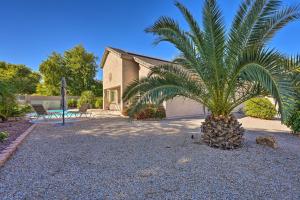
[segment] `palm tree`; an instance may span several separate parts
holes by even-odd
[[[300,18],[299,5],[283,7],[281,0],[244,0],[241,4],[230,29],[226,31],[221,11],[215,0],[205,0],[203,8],[203,24],[201,28],[188,9],[179,2],[174,3],[184,17],[189,27],[188,31],[182,29],[174,19],[167,17],[161,17],[150,27],[146,29],[146,33],[151,33],[158,37],[154,43],[168,42],[174,45],[179,51],[180,55],[173,63],[160,66],[151,67],[148,77],[135,81],[129,85],[123,96],[124,100],[134,102],[128,114],[132,115],[140,110],[149,102],[158,104],[178,96],[182,96],[196,101],[207,107],[211,113],[202,125],[203,139],[209,146],[225,149],[233,149],[241,146],[244,131],[241,125],[231,113],[234,108],[251,98],[266,94],[272,95],[278,103],[280,113],[283,119],[287,116],[294,103],[294,97],[295,93],[289,77],[284,71],[283,60],[289,59],[274,49],[269,49],[265,47],[278,31],[291,22]]]

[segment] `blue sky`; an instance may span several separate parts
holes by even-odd
[[[38,71],[39,64],[50,55],[52,51],[62,52],[78,44],[82,44],[86,49],[98,56],[98,64],[106,46],[111,46],[151,56],[159,57],[165,59],[172,59],[177,53],[176,49],[168,44],[162,44],[158,46],[152,46],[153,39],[152,35],[144,33],[144,29],[150,25],[160,16],[164,15],[173,17],[185,25],[181,15],[175,7],[172,0],[89,0],[5,0],[1,1],[0,24],[1,29],[0,34],[0,60],[12,63],[20,64],[24,64]],[[270,46],[275,47],[284,53],[291,54],[300,53],[300,22],[296,22],[287,27],[277,35],[275,39],[271,42]],[[226,24],[229,25],[240,2],[239,0],[219,0],[219,4],[222,8]],[[202,0],[181,0],[194,14],[201,22],[201,14]],[[284,0],[284,4],[289,4],[299,2],[299,0]],[[97,77],[101,79],[102,73],[99,67],[99,72]]]

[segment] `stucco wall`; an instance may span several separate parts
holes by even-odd
[[[140,65],[139,74],[139,79],[140,79],[147,76],[150,70],[148,70],[150,69],[142,65]]]
[[[175,98],[166,102],[165,101],[166,117],[169,118],[187,117],[190,116],[199,116],[204,114],[204,110],[202,104],[199,103],[195,101],[182,97],[175,97]]]
[[[60,104],[61,100],[61,96],[44,96],[26,95],[18,95],[17,98],[18,103],[23,104],[42,104],[46,110],[51,109],[60,109],[61,105]],[[68,96],[67,94],[66,98],[69,99],[75,99],[77,100],[81,97],[77,96]]]
[[[171,118],[177,118],[191,116],[196,116],[203,115],[204,113],[203,106],[200,104],[192,100],[181,97],[177,97],[173,99],[165,102],[164,101],[164,106],[166,110],[166,117],[170,119]],[[142,65],[140,65],[139,76],[140,79],[148,75],[150,69]]]
[[[109,53],[107,57],[106,61],[103,67],[103,89],[106,89],[116,87],[121,85],[122,81],[122,59],[112,53]]]
[[[139,67],[137,63],[133,60],[123,59],[123,80],[121,90],[121,96],[122,96],[127,86],[135,80],[138,79],[139,75],[138,73]],[[126,102],[121,101],[120,107],[121,111],[123,110],[126,105]]]
[[[128,86],[131,82],[137,79],[138,79],[139,75],[139,67],[137,63],[132,60],[123,59],[123,90]]]
[[[106,96],[110,93],[106,91],[106,89],[113,88],[121,87],[122,83],[122,59],[116,55],[112,53],[109,53],[103,67],[103,109],[107,109],[105,108],[109,107],[108,96]]]

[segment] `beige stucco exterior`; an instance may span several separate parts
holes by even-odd
[[[182,97],[176,97],[173,99],[165,102],[166,116],[169,118],[190,117],[193,116],[199,116],[205,114],[204,106],[193,100]]]
[[[163,60],[128,52],[119,49],[113,48],[107,48],[104,53],[102,58],[101,65],[103,69],[103,97],[104,101],[103,105],[103,109],[117,110],[121,112],[127,105],[122,99],[122,95],[128,85],[133,81],[147,76],[150,70],[148,69],[152,66],[156,66],[164,64],[170,64],[170,62]],[[166,114],[167,118],[175,118],[195,116],[204,115],[209,111],[201,104],[190,99],[184,98],[179,96],[163,103],[166,110]],[[243,103],[234,109],[234,112],[238,112],[243,109]]]
[[[149,71],[149,67],[156,65],[165,64],[169,62],[158,59],[131,53],[129,53],[119,49],[111,48],[107,48],[104,54],[102,59],[101,64],[103,68],[103,95],[104,99],[103,108],[104,109],[118,110],[122,112],[127,103],[122,101],[122,95],[127,86],[134,80],[139,79],[148,75]],[[177,97],[163,104],[166,110],[166,114],[167,118],[174,118],[190,116],[196,116],[204,114],[204,107],[200,104],[192,100],[181,97]]]
[[[103,100],[104,98],[103,105],[103,109],[111,109],[113,110],[118,109],[118,103],[121,103],[120,98],[120,94],[119,94],[122,89],[122,79],[123,75],[122,70],[123,70],[122,63],[122,59],[116,55],[114,54],[109,54],[108,53],[106,61],[104,66],[103,64]],[[112,99],[112,94],[113,92],[117,94],[113,96],[115,97],[113,98]]]
[[[145,66],[141,65],[140,64],[139,75],[139,79],[140,79],[147,76],[150,70],[148,70],[150,69]]]

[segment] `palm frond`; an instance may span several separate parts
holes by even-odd
[[[227,43],[227,50],[226,55],[227,53],[226,61],[227,67],[230,68],[234,65],[234,63],[243,51],[243,50],[247,48],[248,41],[260,15],[263,13],[263,9],[264,9],[268,1],[266,0],[255,0],[253,1],[246,1],[241,5],[240,10],[236,16],[233,24],[230,31],[229,36]]]
[[[124,97],[123,95],[125,101],[136,97],[136,95],[139,95],[138,100],[136,100],[132,108],[129,112],[132,114],[138,111],[143,108],[145,104],[149,103],[153,103],[158,104],[165,100],[173,99],[176,96],[184,96],[188,98],[193,99],[206,105],[209,103],[204,101],[205,97],[205,91],[198,88],[194,86],[193,82],[188,82],[178,81],[178,77],[167,73],[164,77],[154,76],[144,78],[140,81],[136,81],[131,84],[127,88]]]
[[[223,17],[219,8],[217,5],[215,0],[206,0],[203,11],[204,15],[203,19],[205,43],[204,47],[205,49],[204,56],[208,65],[207,67],[213,67],[217,85],[220,78],[225,72],[223,60],[225,47],[225,29],[224,24]]]
[[[197,22],[187,8],[183,5],[177,1],[176,1],[175,5],[181,12],[185,19],[189,25],[191,33],[191,35],[190,35],[197,49],[197,51],[203,54],[204,37],[202,32]]]
[[[295,93],[295,89],[293,86],[292,81],[288,75],[284,73],[283,68],[280,64],[280,62],[277,58],[281,56],[276,52],[272,51],[262,50],[259,55],[258,53],[248,57],[249,59],[240,69],[239,73],[241,78],[245,81],[249,81],[251,82],[258,83],[266,90],[271,94],[278,103],[279,107],[279,111],[284,119],[288,116],[290,110],[294,107],[295,103],[296,94]]]
[[[297,6],[290,6],[285,8],[279,9],[275,5],[271,13],[267,13],[270,15],[262,16],[258,21],[256,25],[253,29],[253,31],[249,39],[248,45],[258,45],[262,46],[266,44],[267,42],[273,38],[275,34],[288,24],[300,18],[300,14],[299,10],[300,6],[296,5]],[[278,1],[276,1],[277,3],[278,5]]]
[[[195,46],[192,39],[190,37],[184,30],[182,30],[176,21],[168,17],[160,17],[154,24],[154,25],[146,29],[145,31],[149,33],[152,33],[157,36],[156,41],[155,39],[155,44],[157,44],[164,41],[172,44],[178,49],[191,65],[193,65],[198,71],[202,70],[196,67],[199,67],[198,61],[198,55],[196,49],[195,51]]]
[[[203,10],[203,26],[202,30],[188,9],[179,2],[175,3],[189,26],[189,31],[183,30],[176,21],[168,17],[161,17],[150,27],[145,30],[149,33],[153,33],[156,37],[155,45],[161,42],[168,42],[174,45],[180,52],[180,56],[168,65],[150,67],[149,76],[132,82],[125,91],[123,97],[125,101],[134,100],[131,113],[136,112],[149,102],[159,104],[166,100],[169,100],[177,96],[181,96],[192,99],[206,106],[215,115],[228,115],[236,106],[253,97],[269,94],[273,96],[278,103],[280,112],[283,119],[287,117],[295,102],[295,90],[298,84],[300,88],[299,72],[300,58],[287,58],[275,50],[270,50],[265,47],[268,41],[273,38],[276,33],[288,24],[300,18],[300,6],[281,7],[282,0],[243,0],[235,17],[228,35],[226,35],[222,14],[215,0],[205,0]]]

